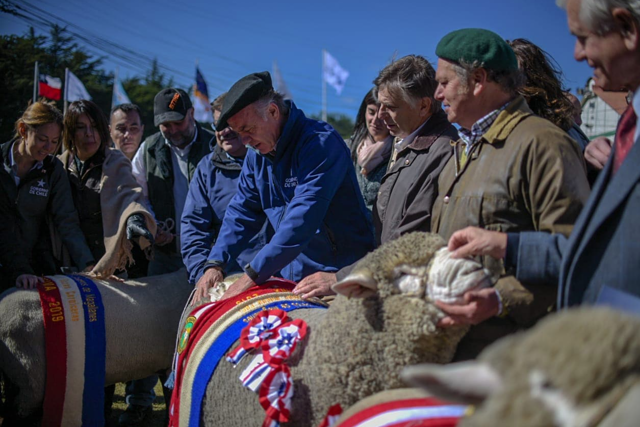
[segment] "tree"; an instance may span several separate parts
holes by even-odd
[[[344,114],[327,113],[327,121],[345,140],[351,137],[354,127],[354,121],[348,116]],[[321,114],[312,114],[311,117],[316,120],[321,120]]]

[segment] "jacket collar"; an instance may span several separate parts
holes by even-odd
[[[534,114],[525,100],[521,95],[519,95],[511,101],[504,110],[500,113],[491,126],[483,136],[484,140],[489,143],[492,144],[506,140],[507,138],[521,121]]]
[[[237,159],[237,161],[233,161],[228,157],[226,152],[217,144],[213,147],[211,161],[215,167],[227,170],[241,170],[244,159]]]
[[[447,119],[445,111],[439,110],[432,115],[422,128],[416,137],[408,147],[414,150],[424,150],[428,148],[448,129],[452,126]]]
[[[276,145],[276,150],[274,159],[272,160],[277,161],[282,158],[284,154],[292,143],[295,135],[302,123],[306,118],[302,110],[298,109],[292,101],[286,99],[285,103],[289,106],[289,114]],[[264,156],[268,158],[270,156]]]

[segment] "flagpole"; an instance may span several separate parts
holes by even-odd
[[[322,49],[322,120],[326,122],[327,120],[327,102],[326,95],[327,97],[326,90],[326,81],[324,77],[325,63],[325,57],[326,57],[325,53],[325,49]]]
[[[64,94],[63,92],[64,97],[64,101],[63,114],[66,114],[68,107],[68,75],[69,69],[65,67],[65,73],[64,90]]]
[[[38,61],[35,61],[34,74],[34,78],[33,99],[33,103],[37,102],[38,91],[39,87],[39,72]]]

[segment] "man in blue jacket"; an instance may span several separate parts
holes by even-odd
[[[274,235],[270,240],[244,268],[245,274],[230,286],[223,298],[234,296],[257,284],[261,284],[276,273],[295,282],[317,271],[334,272],[358,260],[374,247],[374,240],[347,146],[335,130],[325,123],[309,119],[290,101],[284,101],[281,95],[274,91],[269,72],[250,74],[235,83],[226,96],[216,128],[223,129],[229,126],[240,135],[243,143],[253,148],[246,156],[237,193],[227,208],[220,234],[209,255],[204,274],[198,283],[194,302],[207,295],[208,289],[223,279],[226,267],[248,246],[251,239],[259,233],[265,220],[273,227]]]
[[[213,151],[199,163],[189,187],[181,222],[182,237],[181,246],[183,261],[188,271],[190,283],[196,285],[203,275],[205,266],[212,246],[219,233],[227,206],[237,191],[239,178],[247,151],[247,147],[243,144],[237,133],[230,128],[216,130],[216,145],[211,147]],[[213,116],[216,122],[219,118],[226,93],[216,98],[212,104]],[[235,273],[243,271],[236,259],[227,266],[227,273]],[[264,232],[256,237],[256,244],[260,243],[264,244]],[[247,256],[255,255],[255,243],[247,251]],[[244,257],[247,262],[252,258]]]

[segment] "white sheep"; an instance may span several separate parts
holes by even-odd
[[[423,386],[430,392],[444,399],[477,405],[474,414],[460,422],[459,427],[486,427],[499,425],[525,427],[628,427],[640,425],[640,318],[605,308],[582,308],[551,315],[530,331],[502,339],[486,349],[477,361],[452,364],[447,366],[425,365],[407,368],[402,376],[411,384]]]
[[[175,344],[175,339],[182,310],[193,288],[188,282],[188,278],[184,269],[174,273],[121,282],[94,280],[100,290],[105,311],[106,347],[106,385],[145,377],[170,367]],[[18,390],[10,416],[22,418],[37,413],[44,400],[46,369],[45,344],[43,317],[38,291],[11,289],[0,295],[0,371]]]
[[[308,340],[302,343],[289,361],[295,389],[289,426],[315,426],[320,422],[331,405],[339,403],[346,409],[360,400],[383,390],[403,387],[398,377],[402,367],[423,362],[447,363],[451,361],[459,341],[467,330],[461,327],[446,329],[437,328],[436,323],[444,314],[431,302],[430,295],[438,295],[450,302],[459,298],[466,290],[491,284],[488,272],[475,262],[467,260],[449,260],[445,249],[434,256],[446,244],[438,235],[425,233],[412,233],[386,244],[363,259],[346,279],[335,286],[339,294],[328,310],[316,309],[296,310],[288,313],[291,318],[303,318],[309,326]],[[225,360],[219,363],[208,384],[201,414],[202,425],[228,426],[259,425],[264,419],[264,411],[259,405],[257,395],[243,387],[238,378],[252,358],[244,358],[236,369]]]

